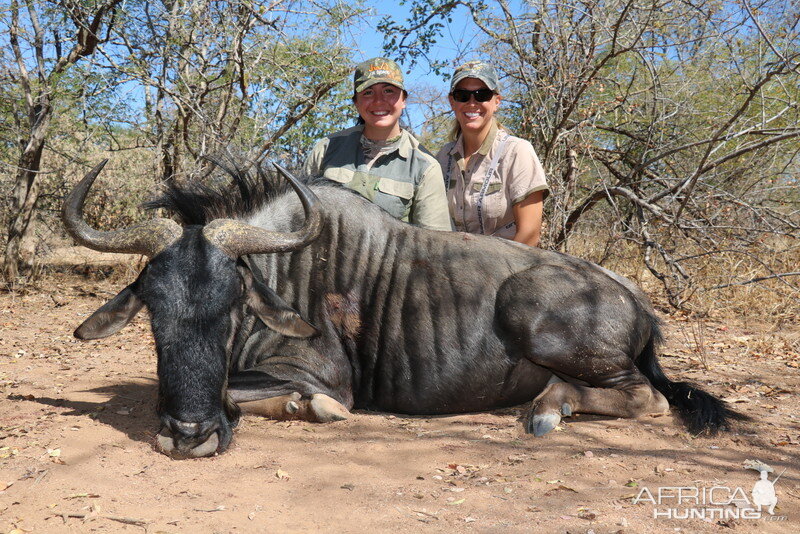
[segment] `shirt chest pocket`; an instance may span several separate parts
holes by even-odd
[[[489,181],[482,199],[480,194],[484,184],[483,182],[477,182],[472,184],[471,192],[476,204],[480,203],[482,212],[485,218],[499,219],[503,216],[506,210],[507,199],[504,193],[504,185],[499,178],[493,177]]]
[[[376,183],[376,190],[374,199],[374,203],[378,205],[395,217],[407,221],[411,207],[414,190],[414,184],[409,182],[404,182],[383,177]]]
[[[350,182],[353,178],[355,173],[352,170],[343,168],[335,167],[327,167],[323,173],[323,177],[328,179],[339,183],[346,184]]]

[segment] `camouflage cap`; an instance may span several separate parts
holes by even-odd
[[[450,82],[450,90],[452,91],[459,82],[466,78],[475,78],[484,82],[489,90],[498,92],[498,79],[497,74],[493,66],[487,63],[479,61],[471,61],[461,65],[455,69]]]
[[[360,92],[377,83],[385,83],[393,85],[401,89],[405,89],[402,71],[397,63],[387,58],[378,57],[363,62],[357,65],[354,74],[354,89],[356,93]]]

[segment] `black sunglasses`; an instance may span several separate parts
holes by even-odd
[[[455,89],[451,94],[454,100],[461,103],[465,103],[469,101],[471,96],[473,96],[477,102],[486,102],[492,99],[495,94],[493,91],[487,88],[475,90],[472,91],[463,89]]]

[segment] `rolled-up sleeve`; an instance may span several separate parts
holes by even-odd
[[[532,145],[528,141],[520,139],[511,146],[507,155],[509,162],[509,178],[507,182],[507,194],[513,205],[524,200],[531,194],[538,191],[544,191],[544,198],[548,197],[549,191],[543,167]]]
[[[425,172],[416,190],[413,201],[413,205],[410,216],[410,222],[427,228],[446,231],[452,230],[452,226],[449,213],[445,188],[440,165],[435,160]]]

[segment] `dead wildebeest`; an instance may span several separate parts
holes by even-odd
[[[450,414],[494,409],[533,401],[526,431],[540,436],[552,430],[563,417],[577,412],[630,418],[676,407],[691,432],[714,431],[725,425],[727,412],[718,399],[685,383],[672,382],[664,376],[655,355],[660,336],[656,315],[644,294],[632,282],[585,260],[496,238],[421,229],[399,221],[352,191],[317,180],[305,185],[280,168],[287,181],[258,172],[258,180],[233,170],[235,189],[172,185],[152,206],[171,209],[185,225],[161,218],[127,229],[105,232],[92,229],[81,218],[85,196],[105,162],[87,174],[64,201],[63,220],[76,242],[98,251],[138,253],[150,257],[139,277],[85,321],[74,334],[81,339],[101,338],[121,330],[144,305],[149,309],[158,356],[159,399],[157,409],[162,425],[158,441],[161,451],[176,457],[205,456],[224,451],[229,445],[240,408],[278,417],[290,415],[320,422],[343,418],[354,408],[409,414]]]

